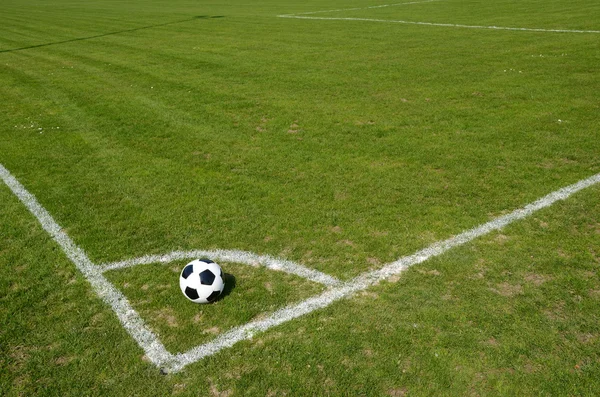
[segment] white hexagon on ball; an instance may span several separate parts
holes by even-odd
[[[180,275],[180,289],[186,298],[195,303],[211,303],[218,299],[222,292],[224,287],[224,283],[222,270],[218,264],[208,259],[196,259],[185,266]]]

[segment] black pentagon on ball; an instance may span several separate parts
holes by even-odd
[[[193,273],[193,266],[192,264],[188,264],[183,270],[182,273],[182,277],[185,279],[187,279],[188,276]]]
[[[220,291],[214,291],[206,298],[208,302],[212,302],[216,300],[219,296],[220,295]]]
[[[189,287],[186,287],[185,291],[185,295],[190,299],[194,300],[199,298],[199,296],[197,290]]]
[[[200,278],[201,284],[206,285],[212,285],[216,277],[210,270],[206,269],[199,274]]]
[[[208,264],[213,263],[215,263],[211,260],[206,258],[203,258],[199,260],[201,261]]]

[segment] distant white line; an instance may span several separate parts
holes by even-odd
[[[426,26],[447,27],[457,28],[478,29],[516,31],[539,32],[566,33],[589,33],[596,34],[600,33],[600,30],[581,30],[559,29],[526,28],[474,25],[468,25],[444,23],[418,22],[401,20],[373,19],[375,18],[325,17],[316,17],[302,16],[298,14],[296,15],[278,15],[278,17],[283,18],[315,20],[363,21],[372,22],[392,23],[418,25]]]
[[[281,271],[300,276],[309,280],[329,286],[339,285],[340,281],[333,277],[313,269],[309,269],[294,262],[265,255],[259,255],[249,252],[237,250],[193,250],[191,251],[176,251],[162,255],[150,255],[118,262],[108,263],[110,264],[99,265],[102,272],[110,270],[125,268],[142,264],[159,263],[169,263],[177,260],[192,259],[205,257],[216,261],[229,262],[251,265],[256,267],[261,265],[272,270]]]
[[[58,244],[70,260],[75,264],[91,285],[93,289],[114,311],[124,327],[144,351],[149,360],[157,366],[170,366],[174,356],[169,353],[158,339],[156,335],[148,329],[139,315],[132,307],[124,295],[102,275],[100,270],[91,262],[84,251],[74,243],[53,218],[39,203],[35,197],[25,189],[23,185],[0,163],[0,177],[10,189],[38,220],[42,226]]]
[[[326,10],[307,12],[292,14],[279,15],[279,17],[284,17],[300,15],[308,15],[322,13],[327,13],[345,11],[350,11],[368,9],[373,9],[391,7],[407,5],[426,3],[442,1],[440,0],[425,0],[421,1],[416,1],[400,3],[388,4],[372,6],[364,7],[352,8],[338,9]]]
[[[169,369],[175,372],[180,370],[187,365],[214,354],[225,348],[230,347],[242,340],[251,339],[254,334],[299,317],[325,307],[354,293],[372,286],[394,275],[398,275],[410,267],[444,253],[452,248],[465,244],[477,238],[504,227],[568,197],[581,190],[596,184],[600,183],[600,173],[591,177],[551,193],[536,201],[512,212],[446,240],[435,243],[424,249],[386,265],[381,269],[361,274],[352,280],[299,303],[290,305],[275,312],[263,320],[254,321],[232,329],[210,342],[193,348],[187,352],[176,354],[172,365]]]

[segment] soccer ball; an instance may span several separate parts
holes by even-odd
[[[180,275],[180,288],[183,294],[191,301],[197,303],[209,303],[215,301],[220,295],[223,290],[224,286],[223,274],[221,269],[218,264],[208,259],[196,259],[185,266]]]

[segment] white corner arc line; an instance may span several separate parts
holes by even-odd
[[[161,263],[169,263],[177,260],[192,259],[205,257],[218,262],[230,262],[244,264],[256,267],[263,266],[272,270],[281,271],[299,276],[314,282],[322,284],[329,287],[337,285],[341,283],[338,279],[326,274],[313,269],[308,268],[291,261],[273,257],[268,255],[260,255],[245,251],[237,250],[191,250],[189,251],[174,251],[170,253],[162,255],[149,255],[117,262],[100,265],[98,265],[102,272],[130,267],[142,264]]]
[[[97,294],[114,310],[122,324],[154,364],[175,372],[194,362],[232,346],[241,340],[250,339],[255,333],[265,331],[273,327],[325,307],[354,293],[370,287],[390,277],[401,273],[412,266],[444,253],[452,248],[460,246],[526,217],[561,200],[565,200],[576,192],[600,183],[600,173],[551,193],[534,202],[453,237],[433,244],[424,249],[385,265],[380,269],[364,273],[349,281],[333,287],[320,294],[278,310],[262,320],[253,321],[225,332],[212,341],[175,355],[169,353],[154,334],[148,329],[139,315],[131,306],[127,300],[102,274],[102,269],[91,262],[83,250],[77,247],[51,216],[23,186],[0,163],[0,177],[11,190],[39,221],[42,226],[61,247],[65,253],[75,264],[88,280]]]
[[[476,25],[468,25],[444,23],[420,22],[415,21],[395,20],[368,18],[335,17],[314,17],[298,15],[278,15],[278,17],[283,18],[315,20],[346,21],[358,21],[405,24],[426,26],[445,27],[475,29],[498,30],[513,31],[535,32],[556,33],[581,33],[600,34],[600,30],[582,30],[560,29],[527,28],[513,27],[490,26]]]
[[[151,332],[139,315],[132,307],[124,295],[109,282],[89,259],[84,251],[74,243],[53,218],[39,203],[35,197],[25,189],[23,185],[0,163],[0,177],[9,188],[26,207],[37,219],[41,225],[61,248],[67,256],[81,272],[91,285],[93,289],[100,298],[111,307],[126,330],[144,351],[149,360],[159,367],[172,365],[173,355],[166,350],[155,334]]]
[[[565,200],[573,194],[590,186],[600,183],[600,173],[553,192],[534,202],[453,237],[433,244],[426,248],[408,256],[403,257],[382,267],[381,269],[364,273],[345,283],[296,304],[289,305],[273,313],[265,319],[251,322],[229,330],[212,341],[191,349],[187,352],[176,354],[170,370],[175,372],[180,370],[184,367],[205,357],[212,355],[245,339],[251,339],[254,334],[328,306],[334,302],[377,284],[393,275],[397,275],[414,265],[440,255],[451,249],[465,244],[471,241],[526,217],[561,200]]]

